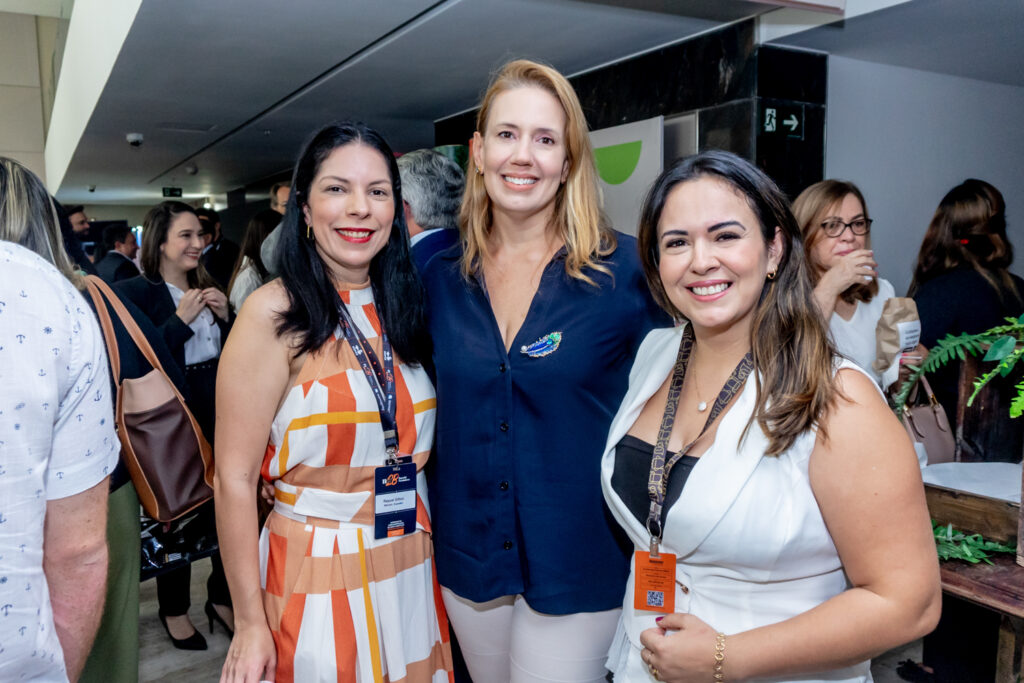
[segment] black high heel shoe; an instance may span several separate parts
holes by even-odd
[[[167,624],[166,617],[163,613],[158,613],[159,618],[173,645],[176,649],[198,651],[207,649],[207,643],[204,637],[196,629],[192,635],[184,639],[177,639],[171,634]]]
[[[226,622],[219,614],[210,600],[207,600],[205,604],[204,609],[209,621],[209,625],[210,633],[213,634],[213,624],[215,620],[228,634],[229,638],[233,638],[233,630],[229,628]]]

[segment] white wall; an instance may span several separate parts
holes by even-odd
[[[51,115],[45,148],[48,187],[52,193],[57,194],[67,169],[140,6],[143,0],[76,0],[72,13]]]
[[[45,180],[43,111],[39,67],[35,16],[0,12],[0,155],[15,159]]]
[[[976,177],[991,183],[1001,191],[1007,203],[1008,233],[1018,255],[1012,271],[1024,275],[1024,89],[940,74],[831,56],[829,62],[826,134],[826,177],[851,180],[863,190],[873,219],[872,242],[882,277],[891,281],[899,295],[906,292],[926,227],[944,193],[967,178]]]

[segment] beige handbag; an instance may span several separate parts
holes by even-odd
[[[129,312],[108,285],[98,277],[90,275],[87,279],[87,289],[94,302],[106,345],[116,385],[115,421],[124,459],[144,510],[154,520],[168,522],[184,515],[212,498],[214,466],[211,448],[177,388],[164,371],[158,357]],[[120,356],[111,317],[104,302],[104,296],[153,370],[139,378],[120,380]]]
[[[938,402],[927,381],[922,374],[911,391],[903,408],[903,425],[912,441],[923,446],[927,454],[927,465],[955,461],[955,437],[943,408]]]

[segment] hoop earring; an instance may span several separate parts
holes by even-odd
[[[770,280],[774,280],[774,277],[775,279],[777,273],[777,269],[767,273],[767,279]]]

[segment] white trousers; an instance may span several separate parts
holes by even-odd
[[[564,615],[545,615],[533,610],[521,595],[506,596],[482,603],[473,602],[460,597],[445,587],[441,590],[450,622],[456,634],[470,674],[475,683],[604,683],[607,672],[605,666],[608,649],[615,632],[622,609]]]

